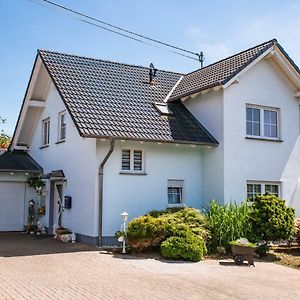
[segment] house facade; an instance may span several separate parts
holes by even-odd
[[[53,226],[59,224],[77,233],[78,240],[101,244],[115,243],[114,232],[120,229],[120,214],[125,210],[132,219],[150,210],[182,205],[205,209],[211,199],[215,199],[222,203],[239,202],[265,192],[276,194],[281,197],[300,214],[300,190],[299,107],[300,75],[297,67],[275,39],[232,56],[189,74],[181,74],[159,70],[39,50],[15,131],[10,151],[26,151],[43,169],[45,215],[40,217],[40,222],[51,231]]]

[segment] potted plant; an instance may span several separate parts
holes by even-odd
[[[29,178],[26,182],[29,187],[33,187],[34,188],[38,191],[41,191],[42,187],[45,186],[44,180],[43,182],[39,177],[32,177],[30,178]]]

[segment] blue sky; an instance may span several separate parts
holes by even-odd
[[[300,1],[289,1],[223,0],[185,0],[151,0],[53,0],[59,3],[106,21],[175,45],[195,51],[204,51],[207,64],[275,37],[290,55],[299,66],[300,64],[300,19],[298,13],[300,9]],[[163,50],[150,47],[93,27],[58,13],[37,5],[27,0],[0,0],[0,116],[7,118],[7,123],[2,127],[8,133],[12,135],[29,78],[34,59],[38,48],[58,51],[147,66],[152,62],[158,68],[182,72],[189,72],[199,67],[198,63]]]

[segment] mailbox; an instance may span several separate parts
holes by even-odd
[[[71,209],[72,205],[72,197],[70,196],[65,196],[64,199],[64,208],[67,209]]]

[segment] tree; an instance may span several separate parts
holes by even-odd
[[[280,199],[274,195],[264,194],[266,195],[257,195],[252,203],[251,208],[250,218],[252,225],[253,232],[256,236],[258,240],[274,241],[284,239],[289,239],[293,235],[294,231],[294,222],[295,214],[294,209],[287,206],[284,200]]]
[[[10,143],[11,139],[9,135],[5,133],[3,129],[1,129],[0,132],[0,148],[4,148],[4,149],[8,148],[8,147]],[[0,124],[4,124],[6,121],[6,119],[5,119],[0,116]]]

